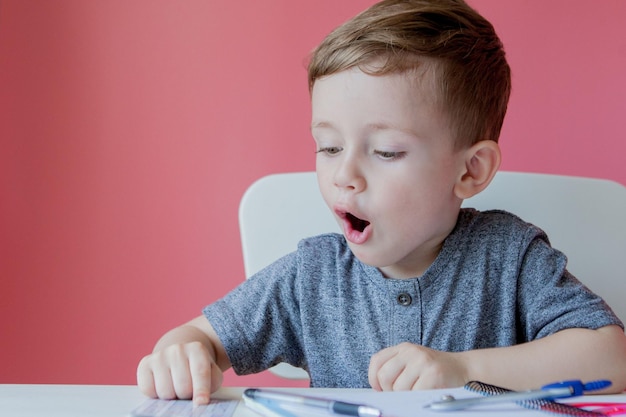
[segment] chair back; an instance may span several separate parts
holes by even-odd
[[[568,269],[592,290],[604,298],[622,320],[626,322],[626,279],[622,257],[626,257],[626,187],[609,180],[542,174],[507,172],[500,171],[484,192],[462,202],[464,207],[473,207],[480,210],[497,209],[507,210],[543,229],[547,233],[552,245],[568,256]],[[342,232],[322,199],[314,172],[271,174],[251,184],[241,200],[239,215],[245,273],[249,277],[278,258],[295,250],[298,243],[303,238],[327,232]],[[288,378],[307,378],[305,371],[284,364],[271,369],[275,374]]]

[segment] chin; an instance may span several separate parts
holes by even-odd
[[[348,244],[352,252],[357,259],[366,265],[378,268],[381,268],[389,265],[389,263],[380,258],[380,254],[372,254],[370,250],[366,250],[360,245],[355,245],[348,242]]]

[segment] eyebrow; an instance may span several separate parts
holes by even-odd
[[[329,122],[324,121],[320,121],[311,124],[311,130],[318,128],[334,128],[334,126]]]
[[[386,123],[369,123],[365,126],[371,130],[401,130],[399,131],[405,130],[400,128],[394,127]],[[325,121],[318,121],[320,122],[315,122],[311,124],[311,128],[334,128],[334,126],[331,122]]]
[[[414,132],[409,129],[405,129],[393,126],[383,122],[376,123],[367,123],[366,128],[370,131],[380,131],[389,130],[399,132],[413,136],[416,136]],[[318,129],[336,129],[334,125],[330,122],[326,121],[319,121],[311,124],[311,130]]]

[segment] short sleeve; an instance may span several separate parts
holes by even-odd
[[[297,366],[302,366],[302,350],[299,342],[301,331],[298,317],[297,298],[294,293],[294,282],[297,271],[297,253],[295,252],[280,259],[251,277],[221,299],[203,309],[203,313],[215,330],[228,355],[234,371],[238,374],[246,374],[260,372],[280,362],[285,362]]]
[[[578,328],[597,329],[601,327],[614,324],[623,327],[621,322],[602,298],[592,292],[566,269],[567,259],[565,255],[556,249],[552,248],[545,237],[537,236],[529,245],[523,257],[518,280],[518,297],[521,325],[527,340],[532,340],[544,337],[566,328]]]

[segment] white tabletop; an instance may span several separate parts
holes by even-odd
[[[0,385],[0,416],[15,417],[112,417],[122,417],[129,416],[130,412],[145,401],[146,397],[141,394],[136,386],[71,385],[19,385]],[[220,398],[231,399],[241,399],[242,388],[224,388],[219,391]],[[243,407],[237,410],[237,416],[255,415]]]
[[[67,385],[32,385],[0,385],[0,414],[4,416],[19,417],[39,417],[43,416],[58,417],[78,417],[93,416],[102,417],[127,416],[129,412],[143,402],[145,397],[141,394],[136,386]]]
[[[55,385],[17,384],[0,384],[0,416],[6,417],[127,417],[135,409],[148,400],[135,385]],[[211,397],[227,400],[240,400],[244,388],[235,388],[223,387]],[[238,417],[258,417],[258,415],[241,403],[237,407],[234,414]]]
[[[71,385],[0,385],[0,416],[15,417],[127,417],[136,408],[147,400],[135,386]],[[426,410],[424,405],[440,399],[443,394],[453,394],[458,398],[475,395],[461,389],[378,393],[371,390],[313,389],[292,388],[283,390],[304,394],[334,398],[373,405],[383,410],[384,414],[400,417],[429,416],[444,417],[454,415],[454,417],[499,417],[503,416],[538,417],[549,415],[544,412],[526,409],[513,404],[507,404],[453,412],[454,413]],[[214,394],[215,398],[230,400],[240,400],[244,388],[236,388],[224,387]],[[594,401],[626,403],[626,393],[621,395],[580,397],[570,400],[577,401]],[[258,417],[259,415],[249,409],[241,401],[234,412],[234,417]]]
[[[109,385],[90,385],[0,384],[0,417],[126,417],[130,416],[132,411],[149,399],[139,392],[137,386]],[[223,387],[213,394],[211,398],[240,401],[245,388],[231,387]],[[306,393],[314,392],[318,394],[344,392],[356,393],[370,390],[297,389],[296,389],[284,388],[282,390]],[[237,407],[234,413],[235,417],[259,417],[259,415],[248,408],[241,402]]]

